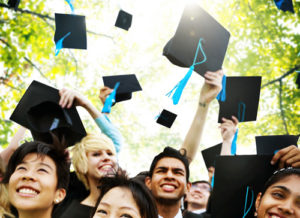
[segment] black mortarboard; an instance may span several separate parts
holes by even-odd
[[[283,11],[289,11],[293,13],[294,13],[293,4],[292,0],[274,0],[277,7],[279,9]]]
[[[234,218],[239,217],[252,218],[255,210],[255,200],[257,195],[263,188],[265,183],[272,174],[276,170],[276,166],[269,164],[273,156],[249,155],[240,155],[236,156],[221,156],[217,157],[216,162],[214,181],[214,189],[211,198],[211,205],[212,217],[217,218],[222,218],[227,217]],[[242,215],[247,214],[246,217]]]
[[[195,65],[194,71],[203,76],[206,71],[216,71],[221,69],[229,41],[230,33],[202,8],[196,4],[188,4],[185,8],[175,34],[173,38],[164,46],[163,54],[174,64],[181,67],[189,67],[193,64],[194,58],[200,38],[203,38],[202,45],[203,51],[207,59],[205,62],[199,65]],[[204,55],[199,52],[196,60],[199,61],[204,59]]]
[[[54,39],[55,43],[56,43],[61,39],[64,37],[63,44],[62,48],[87,49],[87,40],[86,31],[85,16],[76,15],[70,14],[61,14],[55,13],[55,21],[56,27]]]
[[[203,158],[207,169],[210,167],[215,167],[215,163],[216,157],[220,155],[222,146],[222,143],[220,143],[216,145],[208,148],[201,151],[202,155]]]
[[[163,110],[160,114],[156,122],[166,127],[171,128],[171,127],[177,116],[177,115],[167,110],[163,109]]]
[[[298,142],[299,135],[272,135],[270,136],[257,136],[255,137],[256,143],[257,154],[266,155],[272,155],[277,151],[291,145],[297,145],[297,140]]]
[[[14,8],[14,10],[17,10],[20,2],[20,0],[9,0],[8,3],[8,4],[10,8]]]
[[[255,76],[253,77],[227,77],[226,86],[226,102],[219,101],[220,108],[218,122],[221,123],[221,118],[223,117],[230,120],[232,115],[238,118],[239,122],[254,121],[256,120],[258,108],[260,92],[261,82],[261,76]]]
[[[129,30],[130,26],[131,28],[132,19],[132,15],[122,10],[120,10],[118,14],[118,16],[116,20],[115,26],[121,28],[125,30]]]
[[[34,139],[48,143],[52,143],[52,139],[50,131],[56,134],[60,138],[64,137],[68,146],[73,145],[86,135],[86,132],[80,118],[75,106],[73,106],[69,109],[63,109],[58,105],[60,98],[58,90],[36,81],[33,81],[28,88],[18,104],[10,118],[10,119],[23,126],[31,130]]]
[[[112,89],[114,89],[116,83],[119,82],[120,82],[120,84],[118,88],[116,93],[116,97],[115,101],[118,102],[127,100],[131,99],[132,95],[132,92],[138,91],[142,90],[142,89],[139,83],[135,74],[130,74],[126,75],[121,75],[107,76],[103,76],[103,79],[104,85]]]

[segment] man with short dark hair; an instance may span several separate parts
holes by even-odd
[[[193,182],[190,189],[186,194],[185,200],[186,210],[192,212],[196,214],[200,214],[206,212],[207,205],[211,190],[211,186],[209,182],[204,180],[200,180],[202,181],[197,181]]]

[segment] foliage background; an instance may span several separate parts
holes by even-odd
[[[98,96],[99,89],[102,85],[102,76],[107,75],[136,73],[144,91],[135,93],[132,100],[116,105],[110,116],[112,120],[120,129],[123,135],[125,144],[119,156],[120,164],[133,175],[148,168],[154,155],[167,145],[178,148],[181,144],[192,120],[203,81],[198,75],[193,74],[185,90],[179,105],[174,107],[164,95],[185,74],[186,70],[172,65],[162,54],[163,47],[174,34],[186,1],[180,0],[146,0],[107,1],[91,0],[87,2],[82,0],[75,0],[75,13],[85,15],[88,32],[88,50],[73,50],[63,49],[57,57],[54,56],[55,46],[53,40],[55,28],[54,13],[71,13],[68,6],[64,0],[35,0],[21,1],[18,11],[7,9],[5,0],[0,0],[0,146],[5,148],[19,127],[8,119],[21,97],[33,79],[59,88],[66,87],[78,90],[88,97],[100,110],[101,106]],[[231,32],[230,42],[223,66],[226,76],[262,76],[262,87],[257,121],[239,124],[238,153],[248,154],[255,153],[254,135],[299,134],[300,128],[299,109],[300,105],[299,92],[295,83],[297,74],[295,70],[300,70],[299,49],[300,42],[299,1],[293,1],[295,13],[279,11],[272,0],[198,0],[197,2]],[[217,121],[218,111],[218,104],[215,100],[211,106],[202,142],[196,158],[191,167],[192,179],[207,178],[200,150],[221,142]],[[155,117],[164,107],[178,114],[177,119],[170,130],[155,123]],[[133,15],[133,23],[128,32],[113,26],[120,7]],[[84,110],[78,108],[87,131],[99,131],[93,121]]]

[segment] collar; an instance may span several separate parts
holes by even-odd
[[[190,211],[191,212],[196,214],[200,214],[206,212],[206,209],[198,209],[200,210]]]
[[[181,209],[179,209],[179,210],[175,217],[173,218],[183,218]],[[158,215],[158,218],[164,218],[162,216]]]

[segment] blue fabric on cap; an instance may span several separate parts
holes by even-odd
[[[116,92],[120,84],[120,82],[117,82],[114,87],[114,89],[112,93],[106,98],[103,109],[102,108],[102,113],[110,113],[112,105],[115,102]]]
[[[64,39],[70,35],[71,33],[72,32],[68,32],[67,34],[57,41],[56,46],[55,52],[55,56],[57,56],[62,48],[63,48],[63,43]]]

